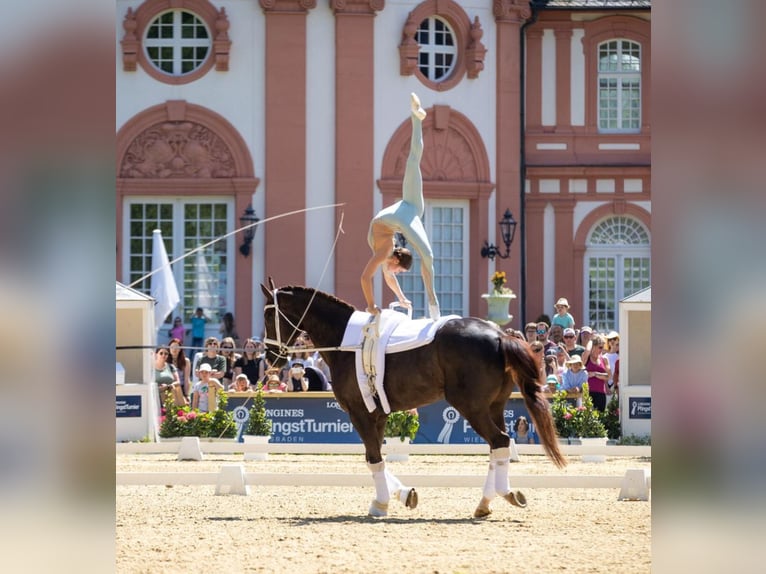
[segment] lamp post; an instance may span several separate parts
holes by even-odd
[[[513,217],[511,211],[507,208],[502,219],[498,222],[500,229],[503,242],[505,246],[505,254],[500,253],[500,248],[493,244],[489,244],[486,239],[481,250],[481,256],[492,260],[496,257],[507,259],[510,255],[510,247],[513,241],[517,224]]]
[[[249,256],[256,229],[254,224],[259,222],[261,220],[256,216],[252,205],[248,205],[243,214],[239,219],[241,227],[247,227],[244,230],[243,242],[239,248],[240,253],[245,257]]]

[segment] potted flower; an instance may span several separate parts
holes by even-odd
[[[202,412],[189,406],[176,407],[172,396],[167,399],[163,407],[159,433],[161,438],[170,438],[192,436],[211,439],[225,438],[227,439],[234,438],[236,433],[236,426],[231,412],[226,410],[228,398],[224,392],[217,393],[218,407],[214,412]]]
[[[552,405],[552,414],[559,438],[578,438],[581,445],[590,444],[606,445],[607,431],[603,421],[603,414],[594,409],[592,399],[589,394],[587,382],[582,385],[582,406],[576,406],[567,400],[568,393],[564,390],[555,393]],[[585,455],[582,460],[593,462],[603,462],[606,458],[602,455]]]
[[[512,290],[506,287],[507,279],[505,271],[496,271],[492,276],[490,280],[491,288],[490,293],[483,294],[482,298],[486,299],[488,304],[488,314],[487,319],[499,325],[503,325],[511,321],[513,316],[509,314],[508,309],[510,302],[516,297]]]
[[[390,413],[387,419],[384,432],[387,455],[386,461],[404,461],[408,460],[409,448],[410,441],[414,439],[419,428],[419,416],[416,408],[406,411],[397,411]]]
[[[249,415],[243,435],[244,444],[265,444],[269,442],[272,430],[272,420],[267,416],[266,411],[262,383],[259,382],[253,399],[253,403],[249,411]],[[245,452],[245,460],[266,460],[269,454],[265,452]]]

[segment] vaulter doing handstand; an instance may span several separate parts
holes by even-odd
[[[384,281],[397,297],[401,305],[411,307],[411,303],[404,295],[396,277],[397,273],[408,270],[412,264],[412,254],[407,248],[395,247],[395,234],[399,231],[421,258],[421,273],[427,295],[430,319],[435,320],[440,317],[439,303],[434,290],[433,281],[434,274],[433,253],[422,220],[424,209],[423,185],[420,163],[423,151],[422,122],[426,115],[416,94],[411,93],[411,112],[412,132],[410,150],[406,165],[402,188],[403,199],[381,210],[371,221],[368,238],[373,255],[362,272],[361,284],[367,307],[367,312],[378,314],[380,310],[374,301],[372,279],[378,267],[382,267]]]

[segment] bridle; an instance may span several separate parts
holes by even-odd
[[[286,358],[289,354],[308,351],[312,352],[321,351],[355,351],[361,349],[361,345],[348,346],[316,347],[291,346],[282,340],[279,317],[281,317],[292,327],[293,331],[286,339],[286,341],[292,340],[296,333],[301,330],[299,326],[305,317],[317,292],[315,290],[303,313],[297,323],[293,323],[279,308],[278,299],[279,288],[275,288],[272,293],[273,303],[265,305],[264,312],[273,307],[274,311],[274,325],[275,339],[265,336],[263,340],[264,344],[278,347],[276,351],[269,351],[279,358]]]

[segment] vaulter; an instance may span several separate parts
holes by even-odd
[[[403,199],[381,210],[371,221],[368,237],[368,241],[373,253],[362,273],[361,284],[369,313],[380,314],[380,309],[374,302],[372,279],[378,267],[382,268],[385,282],[398,298],[400,305],[411,308],[412,304],[404,295],[396,277],[398,273],[410,269],[412,262],[412,255],[408,249],[395,246],[395,234],[399,231],[421,258],[421,273],[427,295],[430,319],[435,320],[440,317],[439,303],[434,290],[433,281],[434,274],[433,253],[422,220],[424,209],[423,185],[420,163],[423,151],[422,120],[427,116],[417,95],[411,93],[411,110],[412,132],[410,150],[406,165],[402,188]]]

